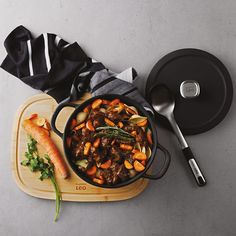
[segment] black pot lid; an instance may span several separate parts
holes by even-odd
[[[164,84],[173,92],[176,102],[175,110],[174,112],[176,120],[184,134],[190,135],[204,132],[216,126],[226,115],[232,102],[233,92],[232,82],[228,71],[221,61],[211,54],[198,49],[181,49],[168,54],[158,61],[152,70],[148,78],[146,86],[146,98],[151,104],[151,99],[150,92],[152,88],[159,84]],[[166,119],[157,114],[158,122],[169,129],[170,127]]]

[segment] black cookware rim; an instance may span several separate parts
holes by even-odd
[[[182,128],[182,132],[186,135],[192,135],[202,133],[207,131],[213,128],[223,120],[227,114],[230,108],[232,102],[233,96],[233,87],[231,77],[227,69],[223,63],[216,57],[208,52],[199,49],[191,48],[182,48],[184,49],[179,49],[171,52],[164,56],[155,64],[150,73],[147,80],[145,92],[147,100],[151,103],[150,92],[156,84],[159,84],[154,82],[156,77],[165,65],[176,58],[186,56],[199,56],[203,57],[208,60],[212,61],[217,67],[223,75],[227,92],[226,94],[225,101],[224,105],[221,110],[215,118],[205,125],[201,127],[195,128],[190,128],[186,129]]]
[[[63,135],[63,145],[67,160],[69,163],[74,172],[81,178],[88,183],[95,186],[105,188],[116,188],[125,186],[130,184],[136,181],[144,175],[152,164],[155,157],[156,152],[158,144],[158,140],[156,130],[156,128],[153,121],[151,113],[147,112],[142,106],[135,101],[125,96],[120,95],[116,94],[107,94],[105,95],[101,95],[93,97],[87,100],[81,104],[78,104],[73,112],[67,120]],[[67,137],[70,124],[73,118],[88,105],[93,101],[98,98],[109,99],[113,99],[118,98],[129,105],[133,105],[134,106],[140,111],[142,115],[146,116],[148,119],[153,136],[153,141],[152,154],[148,161],[146,165],[145,170],[139,173],[134,177],[128,180],[114,185],[98,184],[92,181],[86,174],[81,171],[78,170],[78,169],[69,156],[70,156],[69,150],[66,143],[66,137]]]

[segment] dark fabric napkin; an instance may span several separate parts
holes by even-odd
[[[94,60],[86,55],[77,42],[70,44],[55,34],[47,33],[42,34],[36,38],[33,37],[30,31],[23,26],[18,26],[9,34],[5,40],[4,45],[8,54],[1,65],[2,68],[33,88],[41,90],[55,98],[58,103],[63,102],[69,102],[78,100],[85,91],[90,91],[93,96],[105,94],[118,94],[127,96],[135,100],[143,106],[147,110],[153,113],[152,108],[141,95],[133,83],[137,78],[137,73],[132,67],[120,73],[115,73],[105,68],[103,64]]]

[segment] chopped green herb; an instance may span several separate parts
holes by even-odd
[[[51,161],[49,156],[47,155],[44,156],[44,159],[39,156],[37,146],[37,141],[35,140],[31,137],[29,137],[29,143],[27,143],[27,152],[25,152],[25,157],[26,159],[21,162],[21,165],[26,166],[28,166],[31,171],[35,172],[39,171],[41,174],[39,178],[42,182],[45,179],[50,179],[55,191],[56,195],[56,210],[54,220],[55,222],[58,218],[60,209],[61,201],[61,193],[60,193],[58,185],[55,178],[54,171],[54,166]],[[44,161],[47,160],[47,162]]]

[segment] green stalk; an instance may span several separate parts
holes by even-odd
[[[118,132],[123,134],[124,135],[129,136],[127,137],[132,137],[133,139],[133,136],[129,133],[125,131],[124,130],[117,127],[105,126],[101,127],[96,128],[96,130],[111,130],[118,131]]]
[[[121,140],[130,141],[130,142],[134,140],[133,136],[132,138],[130,137],[124,136],[116,132],[110,132],[106,131],[108,132],[100,132],[94,135],[94,137],[103,137],[112,138],[116,138]]]
[[[59,188],[54,176],[51,176],[50,179],[54,188],[56,196],[56,209],[54,219],[55,223],[57,220],[59,215],[61,202],[61,194],[59,190]]]
[[[36,147],[37,142],[31,137],[29,137],[29,143],[27,143],[27,152],[25,152],[25,159],[21,163],[21,165],[26,166],[28,166],[31,171],[34,172],[40,171],[41,174],[39,178],[42,182],[45,179],[50,179],[54,189],[56,196],[56,209],[55,214],[54,221],[57,221],[59,215],[61,202],[61,195],[58,184],[57,184],[54,173],[54,166],[50,159],[50,158],[47,154],[43,157],[47,160],[47,164],[44,160],[44,159],[39,157],[37,146]]]

